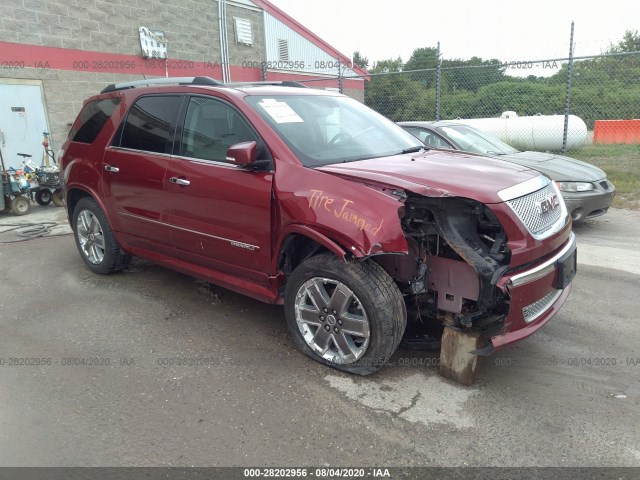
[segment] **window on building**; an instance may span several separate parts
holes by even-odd
[[[279,61],[289,61],[289,57],[288,40],[284,39],[278,39],[278,57]]]
[[[140,98],[129,111],[122,132],[120,147],[159,153],[170,153],[174,128],[177,119],[182,96],[149,96]]]
[[[78,119],[69,134],[71,141],[90,144],[94,141],[117,106],[121,99],[115,98],[113,99],[108,99],[92,101],[85,105],[79,115]]]
[[[253,45],[253,38],[251,21],[247,19],[236,17],[234,17],[234,23],[237,43],[250,46]]]

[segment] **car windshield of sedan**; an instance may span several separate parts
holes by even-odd
[[[245,99],[264,119],[296,155],[299,160],[306,166],[312,167],[393,155],[409,151],[416,151],[425,146],[416,138],[389,120],[353,99],[341,96],[325,95],[290,95],[288,96],[250,96]]]
[[[453,141],[459,146],[461,150],[484,155],[504,155],[518,153],[518,151],[505,143],[495,138],[485,134],[475,129],[462,125],[457,125],[453,126],[444,126],[439,128]]]

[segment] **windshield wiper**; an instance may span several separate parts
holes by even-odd
[[[422,150],[427,150],[427,148],[423,146],[417,146],[413,147],[410,147],[405,149],[401,151],[401,154],[416,153]]]

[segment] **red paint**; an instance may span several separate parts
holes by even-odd
[[[224,87],[180,86],[136,88],[107,93],[93,98],[121,97],[121,103],[92,145],[66,141],[61,160],[65,181],[65,194],[77,188],[95,195],[108,218],[118,242],[123,249],[180,271],[267,302],[280,303],[285,274],[278,262],[281,247],[288,236],[294,234],[306,236],[340,257],[364,258],[378,254],[399,254],[408,259],[411,252],[400,222],[400,213],[405,207],[402,197],[392,192],[398,188],[429,197],[466,197],[489,205],[505,230],[511,252],[510,268],[522,267],[533,268],[548,259],[566,244],[570,234],[571,223],[554,235],[542,241],[534,240],[506,204],[501,202],[496,192],[534,177],[537,173],[520,167],[454,152],[436,151],[377,158],[317,168],[307,168],[244,98],[252,93],[271,94],[322,95],[317,90],[274,87],[249,87],[240,89]],[[253,171],[215,162],[195,161],[174,155],[160,155],[108,147],[127,110],[140,95],[167,93],[174,95],[198,94],[222,99],[234,105],[259,134],[269,150],[273,162],[271,171]],[[518,287],[509,287],[510,273],[497,280],[497,286],[509,300],[509,309],[501,335],[491,339],[496,349],[526,337],[546,323],[565,301],[570,289],[566,289],[546,313],[530,325],[524,322],[522,308],[543,298],[553,287],[558,272],[552,271],[544,277]],[[439,266],[435,261],[433,268],[448,268],[449,272],[435,272],[433,279],[444,289],[461,275],[470,283],[470,267]],[[444,291],[472,298],[478,288],[475,284]],[[191,181],[187,186],[171,183],[172,177]],[[106,164],[120,168],[118,173],[105,172]]]
[[[530,299],[526,300],[521,297],[514,301],[505,322],[507,326],[500,335],[491,338],[491,342],[497,351],[507,346],[518,342],[528,337],[540,329],[550,321],[558,312],[568,297],[572,289],[571,283],[561,294],[555,302],[549,306],[548,310],[533,322],[529,324],[525,323],[522,314],[522,306],[528,305],[534,302],[544,295],[536,298],[532,295],[529,295]],[[524,285],[518,289],[525,291],[528,285]]]
[[[425,152],[370,159],[354,163],[336,164],[321,168],[321,170],[352,178],[356,178],[404,188],[417,193],[429,196],[469,196],[480,202],[490,204],[502,202],[496,193],[513,185],[514,178],[519,178],[523,181],[539,176],[538,172],[505,162],[472,155],[459,154],[454,157],[443,151],[430,150]],[[469,183],[470,178],[474,179],[473,183]]]
[[[167,71],[164,60],[145,59],[139,56],[133,55],[80,50],[3,42],[0,42],[0,64],[5,65],[14,65],[19,68],[30,68],[46,70],[59,70],[102,73],[114,73],[152,77],[164,77]],[[206,76],[218,79],[222,79],[222,71],[219,62],[197,62],[171,58],[167,60],[169,77],[189,76]],[[338,87],[338,80],[334,78],[320,79],[315,75],[281,72],[267,72],[267,81],[300,81],[313,88]],[[262,69],[231,65],[230,69],[232,81],[237,82],[262,81]],[[362,80],[343,79],[343,88],[361,90],[365,88]]]

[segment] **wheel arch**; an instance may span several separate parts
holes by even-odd
[[[105,214],[107,216],[107,211],[99,195],[86,189],[78,187],[68,187],[66,191],[66,205],[68,217],[71,224],[73,223],[73,219],[72,219],[75,208],[77,204],[82,198],[89,197],[96,201]]]
[[[277,255],[275,257],[274,270],[284,272],[286,276],[298,265],[307,258],[322,251],[327,251],[332,253],[339,258],[344,260],[348,254],[347,250],[330,238],[314,229],[303,225],[291,225],[282,234],[276,248]]]

